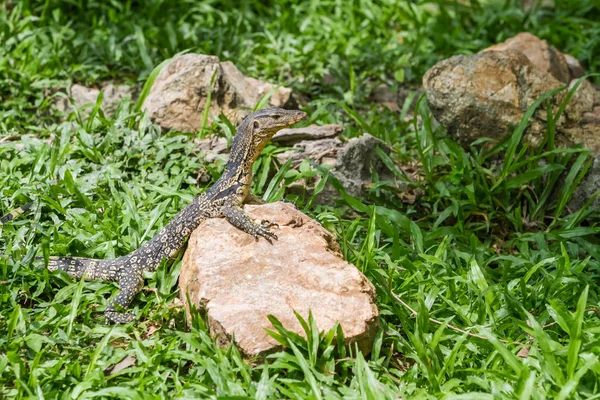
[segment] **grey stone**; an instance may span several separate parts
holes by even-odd
[[[316,140],[335,137],[343,131],[343,126],[333,124],[321,125],[323,126],[315,125],[299,128],[289,128],[283,129],[276,133],[272,139],[273,142],[282,143],[287,145],[297,143],[306,140]]]

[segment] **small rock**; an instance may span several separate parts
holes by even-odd
[[[208,123],[212,123],[212,116],[222,113],[235,123],[240,122],[255,106],[263,95],[275,86],[245,76],[230,62],[220,62],[218,57],[199,54],[185,54],[174,58],[158,75],[144,105],[152,120],[163,128],[186,132],[196,132],[201,129],[203,114],[208,102],[208,95],[211,95]],[[271,105],[283,106],[291,99],[291,89],[279,87],[271,97]]]
[[[134,99],[135,91],[133,87],[125,84],[104,83],[100,88],[91,88],[76,84],[73,85],[68,93],[84,118],[90,115],[91,110],[96,102],[101,90],[103,91],[103,100],[101,108],[106,116],[112,116],[120,102],[125,98]],[[59,112],[69,113],[74,110],[68,98],[56,96],[53,101]]]
[[[314,141],[308,140],[302,141],[295,144],[292,149],[287,151],[275,154],[278,160],[282,165],[292,158],[292,167],[295,167],[300,164],[303,160],[308,159],[312,160],[321,165],[329,165],[334,166],[339,149],[343,147],[343,142],[337,138],[329,138]]]
[[[273,142],[288,144],[293,144],[305,140],[316,140],[334,137],[343,131],[343,125],[328,124],[323,126],[313,125],[301,128],[289,128],[283,129],[276,133],[272,139]]]
[[[322,166],[330,166],[330,173],[339,180],[347,193],[356,197],[365,197],[369,185],[372,183],[372,172],[376,172],[381,180],[394,180],[392,173],[382,162],[376,150],[378,146],[384,153],[389,154],[390,148],[382,141],[369,134],[365,133],[359,137],[350,139],[344,143],[337,138],[312,141],[303,141],[296,144],[293,150],[277,154],[278,161],[283,164],[292,158],[292,166],[296,166],[305,159],[310,159]],[[331,184],[327,184],[323,190],[316,197],[315,202],[322,204],[334,204],[339,195],[337,191]],[[318,184],[319,180],[310,183],[304,182],[302,187],[296,185],[289,188],[295,194],[311,194]],[[400,185],[404,190],[406,185]]]
[[[303,137],[314,140],[301,140],[293,144],[292,149],[282,152],[278,152],[275,156],[280,164],[284,164],[292,159],[291,168],[298,167],[304,160],[309,159],[322,166],[330,167],[330,172],[341,182],[347,193],[353,196],[363,197],[371,181],[371,173],[376,172],[381,180],[387,180],[394,181],[394,176],[383,163],[376,151],[377,147],[381,148],[387,155],[390,151],[389,147],[382,141],[366,133],[359,137],[350,139],[345,142],[336,137],[325,137],[334,134],[338,134],[343,127],[336,125],[326,125],[321,127],[313,126],[305,128],[291,129],[286,129],[282,138],[286,140],[285,144],[290,145],[296,140]],[[217,137],[201,139],[198,143],[198,149],[203,155],[206,162],[213,162],[218,159],[226,162],[228,158],[226,139]],[[320,177],[310,182],[299,181],[289,186],[287,192],[302,195],[311,195],[318,184]],[[334,204],[339,194],[329,183],[315,199],[315,203],[326,204]],[[407,189],[406,185],[398,184],[403,189]]]
[[[600,189],[600,155],[596,154],[593,159],[592,165],[585,177],[580,183],[573,193],[573,194],[567,205],[572,212],[581,209]],[[595,208],[600,207],[600,195],[592,202],[591,207]],[[600,135],[600,130],[596,133]]]
[[[504,43],[477,54],[456,56],[438,63],[425,74],[423,81],[430,107],[435,117],[461,144],[468,146],[478,138],[487,137],[501,141],[520,122],[527,109],[542,95],[567,83],[572,86],[584,72],[577,60],[556,50],[543,41],[528,33],[522,33]],[[569,209],[574,211],[582,207],[600,187],[600,103],[600,94],[589,81],[583,81],[573,95],[556,125],[555,144],[561,148],[581,144],[595,155],[593,166],[577,189],[568,205]],[[547,119],[546,108],[543,104],[532,116],[523,140],[535,146],[541,144],[547,131]],[[567,95],[566,90],[546,102],[555,114]],[[600,205],[597,198],[593,205]]]
[[[265,329],[274,330],[266,316],[273,315],[288,329],[306,336],[294,314],[294,310],[307,320],[310,309],[320,330],[329,330],[339,320],[348,344],[357,343],[361,351],[366,353],[370,351],[378,325],[378,310],[375,304],[375,291],[373,286],[357,268],[343,260],[338,243],[333,236],[318,223],[286,203],[279,202],[256,206],[245,205],[245,209],[254,220],[266,219],[279,225],[277,232],[279,239],[271,244],[263,239],[255,241],[253,237],[234,227],[223,219],[207,219],[192,233],[183,261],[179,282],[181,297],[190,318],[187,294],[194,305],[205,310],[210,330],[220,345],[227,346],[233,339],[245,357],[261,356],[279,350],[281,345],[266,333]]]
[[[347,194],[356,197],[365,197],[372,182],[373,173],[376,173],[381,181],[395,181],[394,177],[391,171],[385,166],[377,152],[377,148],[380,148],[384,153],[389,155],[390,149],[384,142],[369,134],[366,133],[358,137],[349,139],[338,151],[334,165],[330,172],[339,180]],[[327,184],[323,190],[316,197],[315,202],[323,204],[334,204],[339,195],[337,191],[331,184]],[[396,184],[401,190],[405,191],[408,189],[406,184],[398,182]]]
[[[332,171],[335,176],[340,180],[347,193],[353,196],[363,196],[366,187],[372,183],[372,176],[373,170],[377,172],[380,180],[392,180],[391,171],[384,165],[376,151],[378,147],[385,153],[389,155],[390,149],[384,142],[373,136],[365,133],[359,137],[353,138],[348,141],[338,153],[336,164]]]
[[[551,74],[561,82],[568,83],[573,79],[583,76],[583,69],[577,60],[573,57],[562,53],[548,44],[546,40],[542,40],[535,36],[527,32],[522,32],[502,43],[494,45],[483,51],[499,51],[514,50],[519,51],[525,55],[531,62],[542,70]]]
[[[223,156],[228,150],[227,140],[222,137],[213,136],[213,137],[201,139],[197,142],[197,150],[202,153],[203,153],[205,161],[211,163],[220,158],[226,160],[229,156]]]

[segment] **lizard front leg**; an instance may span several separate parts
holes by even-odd
[[[250,217],[238,206],[233,204],[224,207],[222,210],[222,215],[234,226],[241,230],[254,236],[257,241],[260,235],[261,236],[271,243],[271,239],[278,240],[277,236],[273,233],[269,231],[269,228],[276,225],[265,220],[258,224],[252,221]]]

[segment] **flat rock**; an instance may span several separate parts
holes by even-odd
[[[163,68],[156,78],[149,94],[142,107],[147,110],[153,122],[164,128],[184,132],[196,132],[202,128],[203,113],[208,103],[209,92],[211,97],[209,110],[208,123],[212,123],[212,117],[222,113],[234,123],[239,123],[256,105],[263,95],[273,91],[270,101],[271,105],[282,107],[291,99],[291,89],[280,87],[245,76],[230,62],[222,62],[215,56],[196,54],[185,54],[173,58],[170,63]]]
[[[279,225],[276,231],[279,239],[271,244],[263,239],[255,241],[253,237],[237,229],[223,219],[208,219],[192,233],[183,261],[179,282],[181,297],[189,316],[189,306],[185,293],[189,294],[190,301],[206,313],[210,330],[220,345],[227,346],[232,339],[246,357],[264,355],[280,349],[280,345],[266,333],[265,329],[274,330],[267,317],[270,313],[279,319],[286,328],[304,336],[304,332],[293,311],[307,319],[310,309],[320,330],[329,330],[339,320],[348,344],[357,343],[362,352],[370,351],[378,325],[378,310],[375,304],[375,288],[357,268],[343,260],[338,243],[333,236],[318,223],[287,203],[279,202],[257,206],[245,205],[245,209],[254,220],[266,219]]]
[[[291,159],[293,168],[297,166],[305,159],[309,159],[321,165],[326,165],[335,166],[338,151],[345,145],[339,138],[327,138],[319,140],[303,140],[294,144],[290,150],[275,154],[280,164],[284,164]]]
[[[316,140],[335,137],[343,131],[344,127],[340,125],[332,124],[320,125],[312,125],[300,128],[290,128],[282,129],[273,136],[272,141],[275,142],[287,144],[293,144],[305,140]]]

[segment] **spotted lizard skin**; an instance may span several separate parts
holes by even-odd
[[[34,202],[31,202],[24,205],[13,210],[9,213],[1,217],[0,218],[0,226],[1,226],[15,219],[15,218],[31,209],[33,206]]]
[[[254,236],[257,241],[260,236],[270,241],[277,240],[277,236],[268,229],[274,225],[265,220],[259,224],[254,222],[241,208],[242,204],[251,198],[249,191],[252,178],[252,166],[264,147],[276,132],[305,118],[306,113],[296,110],[288,110],[272,107],[249,114],[239,126],[232,142],[230,158],[221,177],[205,192],[199,195],[167,224],[160,232],[144,245],[128,255],[114,259],[95,259],[71,257],[50,257],[47,267],[50,271],[63,270],[75,278],[96,279],[118,282],[120,290],[115,299],[111,301],[105,312],[106,322],[127,323],[135,319],[134,314],[119,310],[128,307],[134,297],[144,286],[143,272],[148,271],[155,271],[163,259],[172,259],[184,245],[191,232],[204,220],[208,218],[223,217],[236,227]]]

